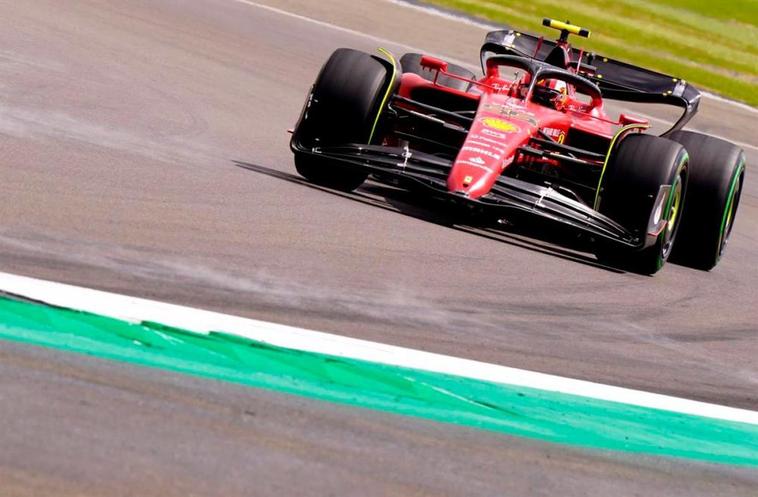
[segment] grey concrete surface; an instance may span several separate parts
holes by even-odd
[[[436,214],[402,193],[373,183],[348,196],[309,186],[295,175],[285,130],[294,124],[306,91],[324,59],[339,45],[371,50],[380,44],[400,53],[412,46],[474,62],[483,31],[378,1],[266,1],[296,16],[232,0],[26,1],[0,0],[0,158],[2,209],[0,252],[2,270],[540,371],[754,409],[758,408],[758,350],[756,284],[757,183],[752,176],[758,153],[748,148],[749,173],[740,213],[727,256],[715,271],[706,273],[671,265],[652,278],[599,268],[591,255],[513,233],[496,233],[444,226]],[[515,478],[514,494],[533,494],[525,484],[558,467],[582,467],[608,482],[635,491],[657,466],[629,460],[601,475],[609,462],[588,462],[576,453],[525,442],[536,462],[504,477],[516,456],[498,441],[488,454],[498,478],[482,481],[482,495],[499,495],[498,484]],[[3,451],[0,480],[59,482],[75,495],[91,461],[118,465],[118,443],[129,443],[129,435],[101,426],[98,433],[111,441],[99,456],[85,442],[60,441],[58,457],[70,450],[69,470],[48,476],[44,465],[8,466],[14,452]],[[481,477],[462,466],[469,458],[455,449],[458,437],[470,437],[472,448],[493,436],[425,425],[445,447],[415,452],[409,421],[372,414],[372,430],[393,422],[410,438],[399,448],[410,465],[433,462],[475,482]],[[50,372],[28,389],[29,411],[5,411],[17,428],[0,433],[1,447],[16,430],[58,432],[49,425],[59,410],[62,424],[78,422],[79,411],[56,398],[46,402],[62,372]],[[755,145],[756,115],[707,100],[692,126]],[[690,480],[686,469],[661,476],[668,483],[694,481],[689,494],[713,495],[710,485],[732,481],[722,467],[704,472],[709,478]],[[157,395],[171,395],[172,386],[161,382],[162,374],[98,364],[96,376],[107,383],[117,374],[139,375]],[[347,410],[288,398],[279,407],[295,416],[358,416]],[[335,477],[332,487],[313,487],[312,495],[352,494],[359,483],[373,489],[377,480]],[[192,436],[204,447],[232,441],[190,427],[165,439],[165,452],[183,436]],[[323,442],[344,449],[358,440],[371,453],[371,439],[324,428]],[[281,476],[286,467],[261,463],[257,472],[284,484],[260,492],[270,496],[298,480]],[[0,365],[23,379],[36,369],[13,358],[27,353],[13,348]],[[126,496],[150,469],[140,465],[128,479],[113,483]],[[220,456],[243,482],[244,465],[232,449]],[[156,471],[176,475],[177,489],[193,487],[188,473],[172,473],[168,463]],[[192,380],[200,400],[225,387]],[[598,480],[581,473],[574,494],[586,494]],[[145,404],[138,400],[123,408],[123,416],[144,417]],[[266,403],[263,393],[235,390],[235,395]],[[4,385],[19,397],[27,390],[4,376]],[[344,476],[344,459],[331,459],[327,467]],[[149,445],[137,445],[134,457],[153,454]],[[388,487],[386,494],[413,494],[399,487]],[[84,388],[71,392],[72,398],[95,394]],[[34,451],[21,447],[18,456],[25,459]],[[216,494],[208,487],[197,487],[200,495]],[[143,439],[160,440],[159,428]],[[448,494],[469,494],[451,485]],[[154,421],[167,430],[171,419]],[[93,487],[92,493],[106,494],[106,487]],[[393,458],[391,450],[371,457]],[[248,449],[262,458],[264,448]],[[17,408],[4,399],[2,409]],[[115,401],[103,392],[100,402]]]
[[[132,367],[43,349],[0,342],[0,443],[0,496],[31,496],[272,496],[291,495],[320,497],[328,495],[392,496],[601,495],[657,495],[676,496],[709,495],[750,496],[758,482],[758,472],[721,466],[572,449],[436,423],[334,405],[170,373]]]

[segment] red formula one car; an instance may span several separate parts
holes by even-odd
[[[557,42],[509,29],[489,33],[481,50],[482,78],[466,69],[426,55],[408,54],[397,60],[384,49],[381,57],[345,48],[336,50],[324,65],[311,90],[291,140],[297,172],[314,183],[345,191],[357,189],[369,176],[439,197],[488,220],[525,214],[560,223],[587,237],[600,260],[650,275],[660,269],[672,253],[683,264],[706,270],[715,267],[725,249],[738,207],[745,171],[745,153],[735,145],[709,136],[680,130],[696,111],[701,94],[684,81],[570,47],[568,35],[589,36],[589,32],[571,24],[545,19],[543,24],[561,31]],[[604,99],[674,105],[684,109],[681,118],[661,137],[647,133],[649,121],[629,115],[609,116],[604,108]]]

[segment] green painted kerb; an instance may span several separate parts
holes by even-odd
[[[558,443],[600,449],[669,456],[736,465],[758,466],[758,426],[717,420],[555,393],[273,347],[224,333],[199,334],[154,323],[133,324],[111,318],[4,298],[0,298],[0,339],[39,345],[114,360],[324,400]]]

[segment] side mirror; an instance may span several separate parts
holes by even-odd
[[[447,72],[448,68],[448,63],[442,60],[427,55],[423,55],[420,61],[420,65],[425,68],[432,70],[437,71]]]
[[[630,124],[641,124],[645,125],[649,124],[649,121],[638,117],[625,114],[621,114],[619,117],[619,125],[626,126]]]

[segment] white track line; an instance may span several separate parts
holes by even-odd
[[[384,0],[390,3],[406,8],[474,27],[486,30],[499,29],[503,28],[495,23],[490,23],[473,19],[464,15],[457,15],[448,11],[432,6],[421,5],[401,0]],[[758,114],[758,109],[743,103],[734,101],[708,92],[701,92],[703,98],[714,100],[747,111],[751,113]],[[731,142],[740,147],[758,151],[758,146],[753,145],[710,133],[707,133],[714,137]],[[671,125],[672,124],[668,121],[634,111],[629,112],[633,114],[660,123]]]
[[[105,292],[0,272],[0,291],[56,306],[103,315],[136,323],[150,321],[202,333],[221,331],[280,347],[450,375],[510,385],[526,387],[657,409],[758,425],[758,412],[707,403],[551,375],[351,338],[315,331]]]
[[[423,52],[443,57],[450,62],[463,66],[476,71],[480,69],[467,62],[433,53],[421,48],[408,45],[382,37],[376,36],[298,14],[250,0],[232,0],[232,1],[271,12],[298,20],[355,36],[372,40],[380,44],[401,46],[414,52]],[[385,0],[391,3],[407,8],[484,29],[496,29],[498,25],[480,22],[461,16],[455,15],[440,9],[408,3],[401,0]],[[703,93],[704,97],[710,98],[754,112],[758,113],[758,110],[744,104],[706,93]],[[711,136],[723,139],[744,148],[748,148],[758,152],[758,146],[715,135]],[[641,117],[650,119],[659,122],[666,123],[668,122],[654,117],[637,113]]]
[[[414,10],[439,17],[456,22],[479,28],[488,30],[503,29],[503,25],[492,22],[488,22],[484,20],[478,20],[472,17],[464,15],[458,15],[447,10],[429,5],[422,5],[402,0],[384,0],[394,4],[409,9]]]
[[[735,101],[712,93],[705,91],[700,91],[704,98],[706,98],[724,103],[750,112],[758,115],[758,110],[754,107],[744,103]]]
[[[316,25],[362,38],[372,40],[382,45],[393,45],[403,47],[412,52],[420,52],[439,57],[443,55],[402,43],[382,37],[369,34],[327,22],[315,19],[271,6],[255,2],[251,0],[231,0],[231,1],[257,8]],[[468,62],[448,57],[445,57],[446,60],[453,63],[480,70],[480,68],[473,66]]]
[[[387,43],[395,45],[402,45],[388,39],[372,35],[337,25],[315,19],[268,5],[255,2],[251,0],[230,0],[232,1],[275,13],[288,17],[316,25],[356,36],[373,40],[382,43]]]
[[[457,15],[444,9],[432,6],[422,5],[416,3],[403,0],[384,0],[390,3],[406,8],[426,13],[438,17],[483,29],[502,29],[502,25],[492,22],[481,21],[465,15]],[[758,114],[758,109],[749,105],[726,98],[707,92],[701,92],[704,97],[734,106],[752,113]]]

